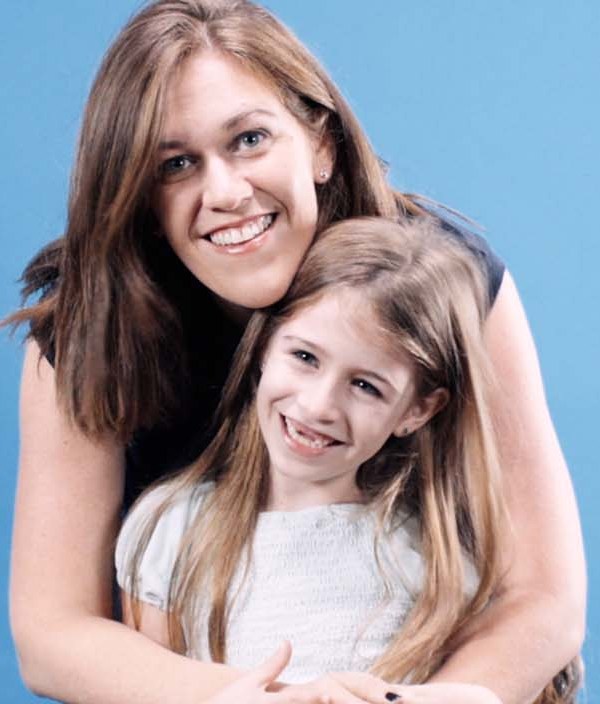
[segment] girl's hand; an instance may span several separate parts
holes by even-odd
[[[286,685],[276,681],[290,661],[292,651],[289,642],[285,642],[267,661],[223,689],[220,693],[209,698],[204,704],[388,704],[391,700],[386,694],[390,695],[394,688],[384,681],[366,673],[330,673],[308,683]],[[463,704],[472,704],[470,700]]]
[[[432,683],[419,685],[396,685],[391,688],[398,695],[397,704],[503,704],[498,696],[488,688],[479,685],[458,683]]]

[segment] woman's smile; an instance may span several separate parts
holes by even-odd
[[[247,218],[241,221],[223,226],[212,231],[203,236],[207,239],[214,245],[220,248],[227,248],[227,252],[242,251],[241,247],[232,247],[232,245],[239,245],[254,241],[268,230],[269,230],[275,221],[276,217],[275,213],[266,214]]]

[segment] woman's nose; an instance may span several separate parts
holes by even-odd
[[[224,159],[212,159],[206,166],[202,203],[204,207],[214,210],[232,211],[237,209],[251,198],[253,189],[249,181]]]

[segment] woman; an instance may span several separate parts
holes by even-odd
[[[195,459],[209,434],[208,423],[247,309],[272,303],[285,292],[316,229],[350,215],[419,216],[418,202],[392,192],[363,133],[329,78],[300,44],[263,11],[247,3],[166,0],[149,6],[125,28],[105,58],[89,98],[75,170],[66,236],[37,258],[28,272],[31,290],[45,290],[43,301],[17,317],[31,322],[33,337],[26,354],[22,392],[22,450],[16,514],[11,599],[12,623],[24,677],[34,691],[68,701],[113,702],[196,702],[237,677],[232,671],[187,660],[165,651],[108,619],[111,612],[111,550],[120,515],[124,486],[128,502],[151,478]],[[493,303],[486,326],[489,351],[502,386],[494,397],[495,420],[500,434],[507,500],[518,544],[507,535],[507,568],[503,586],[493,605],[471,623],[434,680],[472,682],[491,687],[505,702],[528,700],[578,651],[583,633],[585,582],[577,515],[568,475],[547,411],[534,347],[514,285],[482,244],[471,242],[486,264]],[[561,554],[560,571],[551,558]]]

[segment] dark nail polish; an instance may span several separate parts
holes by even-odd
[[[385,699],[388,701],[392,702],[396,702],[401,700],[401,695],[391,692],[387,692],[385,695]]]

